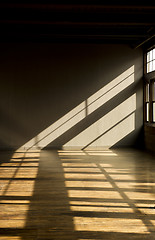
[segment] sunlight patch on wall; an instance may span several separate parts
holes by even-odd
[[[109,83],[94,94],[77,106],[66,114],[36,136],[19,148],[20,149],[28,149],[32,148],[37,149],[41,149],[45,147],[70,129],[90,114],[92,113],[111,99],[115,96],[117,95],[129,86],[134,82],[134,66],[131,66],[130,68],[125,71]],[[99,132],[98,128],[95,128],[94,131]],[[68,146],[69,142],[65,145]],[[72,143],[71,141],[71,145],[72,147]]]
[[[88,99],[88,114],[92,113],[94,111],[108,101],[125,89],[129,86],[134,82],[134,65],[127,70],[121,74],[116,78],[97,92],[90,97]]]
[[[118,142],[129,134],[135,130],[135,113],[133,113],[125,119],[116,126],[114,127],[106,133],[101,137],[95,141],[91,144],[90,143],[90,147],[97,146],[106,146],[110,147],[117,143]]]
[[[83,146],[87,147],[88,146],[106,146],[110,147],[118,141],[122,139],[122,138],[126,136],[135,129],[135,113],[134,113],[136,109],[136,94],[134,94],[126,100],[100,119],[93,124],[64,145],[64,147],[71,146],[79,146],[79,147]]]

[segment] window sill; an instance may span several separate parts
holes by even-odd
[[[144,76],[145,80],[148,82],[150,82],[151,79],[155,79],[155,71],[151,71],[153,72],[146,73]]]
[[[155,127],[155,123],[149,123],[145,122],[144,125],[148,127]]]

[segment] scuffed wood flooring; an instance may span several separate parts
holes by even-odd
[[[0,240],[87,240],[130,240],[151,240],[155,239],[155,158],[147,153],[142,152],[135,150],[128,150],[72,151],[63,151],[49,150],[21,152],[10,153],[0,152]]]

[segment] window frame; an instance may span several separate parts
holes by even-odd
[[[153,48],[147,49],[147,50],[144,54],[144,122],[147,123],[155,125],[155,70],[151,71],[148,72],[148,63],[155,61],[152,57],[152,61],[148,60],[148,53],[152,51],[152,50],[155,51],[155,46],[151,47]],[[153,54],[152,52],[152,56],[153,58]]]
[[[155,71],[155,48],[154,47],[152,48],[149,50],[148,49],[146,56],[147,54],[146,59],[146,73],[149,73]]]

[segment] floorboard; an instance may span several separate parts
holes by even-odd
[[[0,240],[86,240],[99,240],[103,239],[110,240],[151,240],[155,239],[155,156],[133,149],[118,149],[116,150],[58,150],[44,150],[18,151],[13,153],[3,152],[0,153]]]

